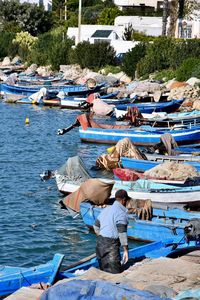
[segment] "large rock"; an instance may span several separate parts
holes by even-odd
[[[36,69],[36,70],[38,74],[39,75],[43,77],[47,77],[52,75],[53,74],[50,66],[45,66],[47,67],[41,66]]]
[[[127,84],[131,82],[132,81],[130,77],[128,77],[124,72],[120,72],[116,74],[108,74],[114,76],[116,78],[121,82],[127,83]]]
[[[11,64],[14,65],[21,63],[21,60],[19,56],[16,56],[12,59]]]
[[[73,65],[60,65],[60,71],[64,73],[64,79],[78,80],[80,78],[86,75],[89,71],[88,69],[88,71],[84,70],[77,64]]]
[[[189,84],[185,82],[173,81],[169,87],[171,90],[174,89],[187,86]]]
[[[5,57],[3,60],[1,65],[3,66],[7,66],[11,65],[11,61],[9,57]]]
[[[172,88],[168,97],[168,100],[176,99],[180,99],[184,98],[187,99],[198,99],[199,97],[199,91],[200,91],[198,87],[194,87],[189,85],[185,85],[185,86],[178,87],[173,89]]]
[[[192,108],[195,110],[200,110],[200,100],[195,100],[193,103]]]
[[[195,77],[192,77],[185,82],[191,86],[194,86],[200,83],[200,79],[199,79]]]
[[[36,65],[38,64],[33,64],[27,68],[24,73],[27,75],[29,75],[36,72],[38,66]]]

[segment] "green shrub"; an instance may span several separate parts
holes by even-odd
[[[179,81],[185,81],[189,79],[190,77],[194,76],[196,70],[196,74],[200,69],[200,58],[187,58],[177,70],[176,73],[176,79]]]
[[[196,78],[200,79],[200,64],[198,64],[194,69],[192,73],[192,77],[196,77]]]
[[[146,42],[151,41],[155,39],[155,37],[151,36],[147,36],[145,33],[134,30],[133,31],[132,36],[132,40],[137,41]]]
[[[69,57],[68,53],[71,48],[73,41],[69,39],[64,38],[63,34],[61,33],[50,32],[39,36],[37,41],[30,53],[29,56],[28,62],[31,63],[35,63],[39,65],[51,65],[52,69],[57,70],[59,69],[59,65],[62,64],[68,64],[69,62]]]
[[[122,70],[129,76],[133,78],[135,77],[135,73],[138,62],[144,57],[146,53],[146,49],[147,45],[146,43],[140,43],[137,45],[128,52],[125,56],[123,60],[122,66]]]
[[[6,56],[14,57],[18,52],[18,47],[13,47],[12,41],[15,37],[15,33],[5,32],[0,32],[0,58],[4,58]]]
[[[176,48],[176,44],[175,40],[170,38],[160,37],[151,42],[147,48],[145,57],[141,60],[140,61],[137,66],[137,70],[140,76],[162,70],[170,68],[173,61],[173,53],[177,51],[175,49]]]
[[[107,65],[104,67],[104,71],[107,76],[109,73],[116,74],[120,72],[121,71],[121,67],[119,66]]]
[[[109,45],[108,43],[104,42],[97,43],[95,44],[91,44],[88,42],[82,42],[77,45],[76,48],[71,50],[70,53],[70,63],[73,64],[78,64],[83,68],[88,68],[92,70],[98,70],[103,67],[107,65],[115,65],[115,53],[114,48]]]
[[[167,81],[172,79],[176,77],[176,71],[175,71],[171,69],[165,69],[167,70],[163,70],[159,72],[155,73],[154,78],[156,80],[162,80]]]
[[[185,40],[162,37],[160,37],[155,39],[151,42],[147,48],[145,58],[141,59],[137,66],[137,70],[140,76],[141,76],[158,71],[169,69],[175,70],[181,65],[184,60],[191,57],[196,58],[200,58],[200,40],[198,39]]]

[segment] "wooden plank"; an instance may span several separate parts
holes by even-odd
[[[5,298],[7,300],[35,300],[40,297],[40,295],[45,291],[38,289],[33,289],[29,287],[23,287],[11,295]]]

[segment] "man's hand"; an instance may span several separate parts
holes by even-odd
[[[128,251],[128,246],[124,246],[124,249],[123,258],[122,260],[124,265],[125,264],[127,263],[129,258]]]

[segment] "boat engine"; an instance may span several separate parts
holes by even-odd
[[[50,170],[48,170],[44,171],[44,172],[40,174],[40,177],[42,181],[46,181],[54,177],[55,174],[56,173]]]
[[[186,240],[188,241],[197,240],[195,241],[200,241],[200,219],[198,218],[193,218],[195,219],[191,219],[190,221],[184,229],[185,233]]]

